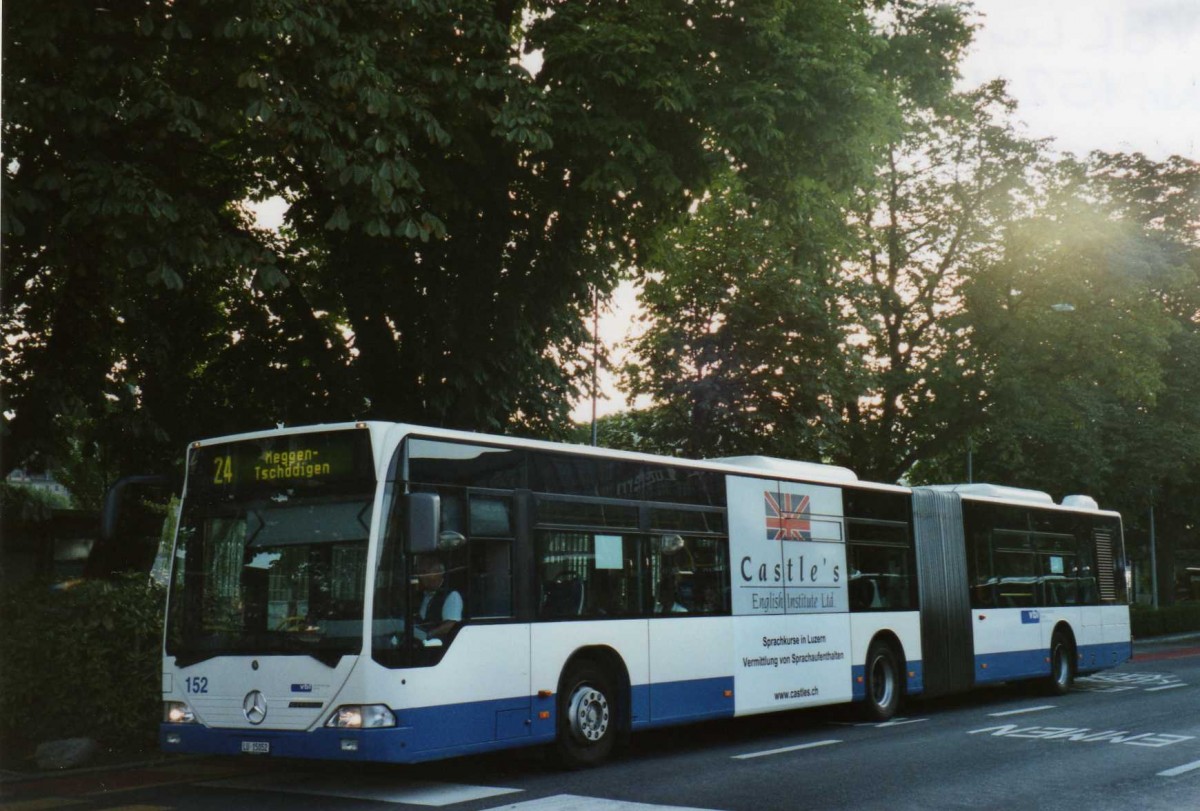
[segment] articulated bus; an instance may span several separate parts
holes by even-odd
[[[545,743],[570,767],[596,764],[632,732],[653,727],[856,701],[870,718],[890,719],[904,696],[948,694],[992,682],[1040,678],[1051,692],[1066,693],[1076,675],[1128,661],[1131,645],[1121,518],[1082,495],[1055,502],[1047,494],[983,484],[912,488],[863,482],[844,468],[758,457],[695,461],[395,424],[374,422],[272,430],[198,442],[191,446],[172,569],[164,639],[162,748],[168,752],[265,754],[289,757],[408,762]]]

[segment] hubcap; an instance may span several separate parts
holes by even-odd
[[[569,710],[570,728],[573,735],[580,740],[594,743],[604,736],[609,726],[610,710],[608,702],[603,693],[590,686],[585,685],[576,690],[572,698]]]

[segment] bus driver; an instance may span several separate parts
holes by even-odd
[[[418,637],[424,631],[424,639],[440,639],[447,635],[462,621],[463,603],[461,595],[455,590],[448,588],[445,583],[445,565],[437,558],[422,558],[417,564],[417,574],[418,586],[422,596],[418,612]]]

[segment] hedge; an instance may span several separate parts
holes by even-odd
[[[164,590],[141,573],[112,581],[87,581],[59,591],[44,582],[7,589],[0,599],[0,747],[25,750],[43,741],[73,737],[93,737],[105,748],[116,750],[141,750],[153,747],[161,714],[161,643]]]
[[[1131,612],[1132,633],[1135,639],[1179,633],[1200,632],[1200,603],[1190,603],[1161,607],[1157,609],[1138,606],[1134,606]]]

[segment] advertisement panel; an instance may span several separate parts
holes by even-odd
[[[840,488],[792,482],[730,476],[727,481],[735,627],[735,698],[737,715],[850,700],[852,691],[846,560],[842,500]]]

